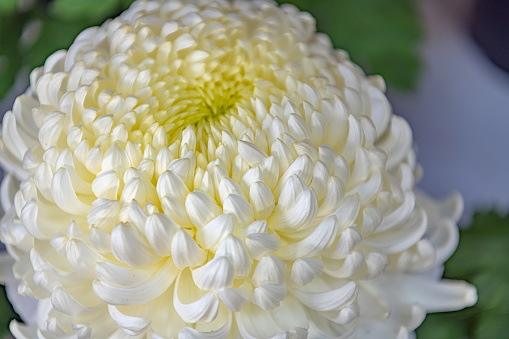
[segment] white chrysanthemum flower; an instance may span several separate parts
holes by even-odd
[[[13,322],[10,329],[17,338],[293,338],[403,338],[412,333],[428,312],[458,309],[475,303],[475,288],[463,282],[440,280],[440,267],[456,248],[458,239],[456,221],[462,208],[459,195],[439,205],[415,190],[413,181],[417,171],[410,127],[402,118],[392,115],[381,77],[366,77],[342,51],[335,51],[326,35],[316,33],[313,17],[290,6],[278,7],[270,1],[170,0],[166,1],[137,1],[118,18],[82,32],[68,51],[58,51],[31,75],[31,86],[2,120],[1,164],[9,173],[2,184],[1,201],[6,214],[1,223],[1,237],[15,261],[13,268],[19,294],[39,300],[34,320],[25,325]]]

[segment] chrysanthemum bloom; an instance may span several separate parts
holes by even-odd
[[[455,222],[461,212],[461,199],[458,195],[438,204],[415,190],[414,179],[418,174],[410,127],[402,118],[392,115],[381,77],[366,77],[344,52],[334,50],[327,36],[316,33],[313,17],[290,6],[277,7],[272,1],[171,0],[167,1],[137,1],[118,18],[82,32],[68,51],[58,51],[32,73],[30,87],[5,115],[2,128],[1,159],[7,173],[0,192],[5,213],[1,226],[1,236],[15,262],[13,269],[18,293],[38,300],[35,319],[25,325],[13,322],[10,329],[16,338],[306,338],[405,338],[421,323],[427,312],[458,309],[475,303],[475,288],[463,282],[440,280],[440,267],[457,246],[458,234]]]

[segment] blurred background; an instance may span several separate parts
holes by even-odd
[[[347,50],[353,60],[369,74],[381,74],[388,84],[388,95],[395,113],[404,116],[412,126],[419,160],[425,171],[419,186],[436,198],[444,198],[455,190],[461,192],[465,201],[465,210],[461,223],[461,242],[458,250],[446,264],[444,276],[451,278],[468,280],[479,288],[479,302],[475,307],[452,313],[429,315],[417,332],[419,338],[439,339],[472,338],[508,338],[509,328],[509,269],[509,220],[507,213],[509,204],[509,137],[509,2],[505,0],[285,0],[312,14],[317,20],[319,31],[327,33],[336,47]],[[116,16],[130,5],[131,0],[0,0],[0,115],[11,108],[16,97],[27,89],[29,72],[42,64],[53,51],[68,48],[78,33],[87,27],[100,24],[108,18]],[[5,297],[5,293],[0,293],[0,335],[7,332],[8,321],[16,316]]]

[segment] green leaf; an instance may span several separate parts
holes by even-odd
[[[120,0],[89,0],[85,1],[81,0],[55,0],[52,7],[53,13],[56,17],[69,21],[79,19],[91,19],[104,18],[116,10]]]
[[[415,1],[411,0],[386,0],[382,1],[362,0],[279,0],[280,2],[291,3],[295,5],[300,9],[309,12],[316,18],[318,30],[327,33],[337,48],[345,49],[350,55],[353,61],[357,63],[369,74],[379,74],[384,77],[388,85],[402,89],[413,89],[420,69],[420,62],[418,51],[418,45],[422,36]]]
[[[96,22],[101,21],[109,17],[113,14],[119,13],[127,8],[134,0],[85,0],[87,1],[79,0],[55,0],[52,5],[51,10],[52,15],[61,20],[68,21],[72,21],[82,19],[91,20],[89,21]]]
[[[483,339],[502,338],[506,338],[508,334],[509,327],[507,323],[509,318],[509,313],[502,314],[495,312],[485,312],[480,315],[480,319],[478,325],[474,330],[474,338]]]
[[[43,18],[42,29],[39,38],[30,49],[26,52],[24,62],[28,66],[29,70],[43,65],[46,58],[54,52],[60,49],[68,49],[78,34],[89,26],[88,22],[79,21],[69,22],[64,22],[48,18]]]
[[[0,286],[0,337],[4,338],[8,332],[9,324],[12,319],[19,319],[19,318],[12,308],[11,304],[7,298],[4,286]]]
[[[427,338],[440,339],[459,339],[466,338],[467,336],[466,328],[461,320],[454,317],[449,317],[445,314],[430,314],[418,330],[418,338],[421,339]]]
[[[0,0],[0,15],[3,15],[11,13],[15,11],[16,9],[17,4],[18,0]]]
[[[444,338],[456,338],[455,333],[459,333],[461,338],[483,339],[500,338],[505,338],[509,332],[509,302],[509,269],[509,221],[509,216],[501,216],[494,212],[478,213],[474,216],[473,222],[469,228],[460,232],[460,241],[457,251],[446,264],[444,276],[451,279],[469,280],[478,288],[478,302],[474,307],[456,312],[445,314],[437,314],[429,315],[422,325],[417,330],[418,339],[428,339],[443,338],[439,335],[443,329]]]
[[[22,28],[28,17],[26,14],[18,13],[11,13],[13,14],[0,17],[0,100],[10,88],[14,83],[17,74],[22,64],[21,60],[22,58],[18,46],[19,37],[21,36]]]

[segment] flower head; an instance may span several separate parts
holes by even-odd
[[[44,66],[33,71],[30,87],[6,114],[2,124],[1,162],[9,172],[2,185],[2,205],[7,212],[1,223],[1,237],[15,261],[13,269],[20,294],[38,299],[37,320],[24,326],[15,322],[10,326],[15,337],[78,338],[116,338],[126,335],[153,338],[368,338],[403,338],[420,324],[427,312],[462,308],[475,302],[475,289],[462,282],[441,281],[434,272],[455,249],[458,238],[455,222],[461,211],[461,198],[457,195],[440,204],[414,189],[414,178],[418,173],[410,128],[402,118],[392,115],[381,77],[366,77],[343,51],[334,50],[327,36],[316,33],[313,17],[289,5],[278,7],[270,1],[173,0],[165,1],[137,1],[118,18],[84,31],[67,51],[59,51],[49,57]]]

